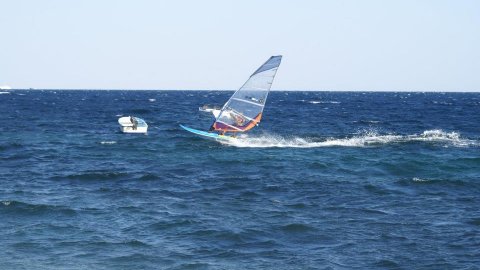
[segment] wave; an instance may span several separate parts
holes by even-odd
[[[440,130],[427,130],[420,134],[408,135],[397,135],[391,134],[381,135],[374,131],[368,131],[356,136],[345,138],[318,138],[284,137],[276,135],[268,135],[255,136],[241,135],[236,140],[221,142],[224,144],[237,147],[269,148],[273,147],[282,148],[305,148],[328,147],[367,147],[385,145],[397,143],[421,142],[442,143],[448,146],[463,147],[476,146],[480,146],[480,142],[476,140],[461,138],[459,133],[455,132],[447,132]]]
[[[151,110],[147,109],[131,109],[130,112],[136,114],[134,113],[139,114],[146,114],[151,113]]]
[[[308,103],[313,104],[339,104],[342,102],[334,101],[308,101]]]
[[[0,151],[4,150],[17,149],[25,147],[25,145],[15,142],[6,142],[8,143],[4,143],[0,144]]]
[[[285,231],[290,233],[294,233],[305,232],[315,230],[315,228],[309,225],[300,223],[290,223],[292,224],[285,225],[280,228]]]
[[[425,131],[419,136],[415,135],[409,136],[411,139],[423,141],[459,141],[460,139],[460,134],[456,132],[452,132],[448,133],[438,129],[434,130],[429,130]]]
[[[377,120],[361,120],[359,121],[353,121],[353,123],[369,124],[377,124],[381,122]]]
[[[71,216],[76,214],[78,212],[73,209],[66,206],[58,205],[40,204],[30,203],[12,200],[3,200],[0,205],[0,210],[4,207],[3,211],[7,211],[7,213],[16,214],[14,215],[25,214],[31,215],[34,214],[59,214]]]
[[[429,182],[433,180],[427,179],[416,177],[415,176],[412,180],[415,182]]]
[[[123,172],[101,171],[86,171],[88,172],[83,172],[75,174],[76,173],[72,174],[62,175],[52,177],[52,179],[56,179],[61,180],[65,179],[76,180],[93,180],[97,181],[102,180],[106,181],[109,180],[115,180],[128,178],[130,175],[127,173]]]
[[[104,144],[109,145],[118,143],[115,141],[101,141],[100,144]]]
[[[428,177],[430,178],[414,176],[416,177],[410,178],[404,178],[397,181],[396,180],[396,184],[403,186],[409,186],[413,184],[418,185],[447,185],[457,187],[463,187],[472,185],[476,185],[476,181],[471,181],[468,179],[463,178],[459,179],[451,178],[436,178]]]
[[[342,102],[336,101],[330,101],[326,100],[326,101],[308,100],[302,100],[304,99],[298,101],[305,102],[312,104],[339,104]]]

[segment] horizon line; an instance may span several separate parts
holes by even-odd
[[[30,91],[28,90],[37,91],[235,91],[239,89],[126,89],[114,88],[110,89],[102,88],[12,88],[10,89],[0,89],[0,91]],[[335,90],[313,89],[299,89],[295,90],[281,89],[272,89],[271,92],[389,92],[393,93],[398,92],[416,92],[447,93],[480,93],[480,90]]]

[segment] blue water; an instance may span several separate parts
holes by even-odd
[[[480,93],[271,92],[261,125],[230,145],[202,139],[179,128],[179,124],[206,130],[212,122],[211,115],[197,111],[204,104],[222,105],[233,92],[177,91],[13,91],[0,95],[0,245],[0,269],[415,269],[480,269]],[[139,116],[149,123],[148,135],[121,134],[117,122],[119,116]]]

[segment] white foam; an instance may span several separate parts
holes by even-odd
[[[115,144],[118,142],[114,141],[101,141],[100,144],[105,144],[109,145],[111,144]]]
[[[432,140],[459,140],[460,138],[460,134],[456,132],[452,132],[448,133],[438,129],[434,130],[428,130],[423,132],[418,138],[419,139]]]
[[[342,102],[334,101],[318,101],[312,100],[314,101],[308,101],[308,103],[313,104],[339,104]],[[303,99],[302,101],[304,101]]]
[[[427,182],[431,180],[419,178],[418,177],[414,177],[412,180],[415,182]]]
[[[380,121],[374,120],[361,120],[359,121],[353,121],[353,123],[365,123],[372,124],[376,124],[380,123]]]
[[[0,92],[0,94],[10,94],[10,92]]]
[[[388,135],[367,134],[359,136],[355,136],[350,138],[329,138],[321,140],[310,138],[303,138],[297,137],[285,138],[280,136],[270,135],[265,135],[257,137],[244,136],[240,136],[235,140],[226,142],[227,144],[239,147],[265,147],[263,148],[273,147],[286,148],[284,147],[297,148],[333,147],[335,146],[352,147],[364,147],[368,146],[388,143],[399,139],[402,136]]]
[[[475,140],[463,139],[458,133],[454,132],[447,133],[441,130],[428,130],[419,135],[399,135],[389,134],[381,135],[374,131],[364,131],[358,135],[352,137],[342,138],[320,138],[284,137],[277,135],[266,134],[258,136],[242,135],[238,136],[236,140],[228,141],[222,143],[233,146],[238,147],[267,148],[277,147],[278,148],[304,148],[327,147],[368,147],[384,145],[396,143],[405,143],[419,141],[443,143],[446,145],[450,145],[458,147],[475,146],[480,146],[480,142]]]
[[[435,142],[439,142],[448,143],[454,146],[461,147],[472,146],[476,146],[480,145],[479,141],[461,138],[459,133],[455,132],[446,132],[442,130],[436,129],[434,130],[428,130],[419,135],[414,135],[406,136],[406,140],[417,141]]]
[[[157,100],[153,98],[149,98],[151,99],[147,99],[151,102],[155,102]]]

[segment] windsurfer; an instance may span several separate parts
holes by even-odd
[[[245,122],[245,118],[239,115],[234,115],[235,124],[238,126],[243,126]]]

